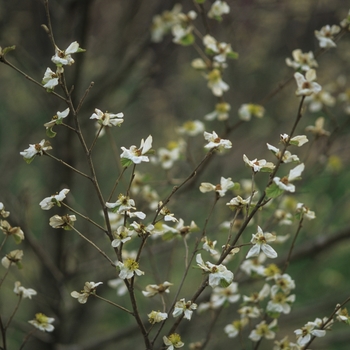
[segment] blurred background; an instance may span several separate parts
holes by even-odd
[[[188,225],[192,219],[202,228],[215,197],[198,192],[199,182],[219,183],[220,176],[229,177],[235,182],[252,175],[241,160],[244,153],[251,159],[258,158],[274,161],[273,155],[266,150],[266,142],[278,147],[279,135],[290,131],[297,114],[299,99],[295,95],[296,85],[293,79],[275,95],[270,94],[291,78],[294,72],[284,61],[296,49],[317,52],[319,46],[313,32],[328,24],[337,24],[348,15],[348,9],[344,0],[246,0],[228,1],[232,11],[220,22],[208,21],[212,35],[218,40],[230,43],[239,56],[238,61],[231,61],[223,76],[231,88],[224,96],[231,108],[228,122],[204,121],[204,116],[214,110],[217,99],[207,87],[203,76],[192,68],[190,62],[198,56],[193,47],[175,45],[170,34],[160,43],[152,43],[150,31],[153,16],[172,9],[175,3],[181,3],[185,13],[196,8],[191,1],[149,0],[108,1],[104,0],[50,0],[51,20],[57,46],[63,50],[75,39],[87,53],[73,55],[76,63],[65,70],[68,86],[74,85],[73,100],[77,105],[90,83],[95,82],[79,114],[83,131],[89,143],[93,140],[96,129],[90,118],[95,108],[125,115],[123,126],[99,139],[93,155],[101,188],[106,198],[121,170],[118,157],[121,146],[139,145],[141,139],[153,134],[153,149],[166,146],[168,142],[177,140],[176,128],[189,120],[203,120],[207,131],[225,132],[227,125],[237,125],[227,137],[233,144],[232,151],[216,157],[185,190],[178,192],[169,208]],[[53,334],[36,332],[25,348],[71,350],[144,348],[132,318],[92,297],[82,306],[69,296],[72,290],[80,290],[86,281],[104,281],[98,292],[105,297],[128,306],[127,296],[119,297],[107,285],[107,281],[116,277],[116,271],[107,264],[96,251],[84,242],[73,232],[59,232],[48,225],[49,218],[60,211],[43,212],[37,203],[63,188],[70,188],[69,204],[103,225],[99,204],[91,184],[47,157],[38,157],[28,166],[18,153],[32,144],[46,138],[44,125],[57,112],[66,109],[64,103],[33,84],[8,66],[0,64],[0,200],[11,213],[11,226],[21,226],[27,238],[19,248],[9,240],[5,250],[24,249],[24,270],[13,269],[0,291],[0,313],[4,319],[10,315],[17,301],[12,291],[14,281],[19,280],[26,287],[34,288],[39,293],[32,301],[24,300],[8,333],[9,348],[17,349],[31,326],[25,322],[38,311],[56,319]],[[308,133],[310,142],[296,152],[307,167],[296,198],[316,212],[317,219],[305,222],[288,272],[296,282],[296,301],[291,314],[280,318],[279,327],[294,340],[293,330],[316,318],[330,315],[336,305],[348,297],[350,288],[349,267],[350,235],[349,168],[350,42],[347,34],[332,49],[318,57],[317,81],[337,99],[335,105],[313,113],[306,107],[296,134],[301,134],[321,116],[325,117],[325,128],[332,136],[315,139]],[[48,23],[42,1],[0,0],[0,47],[17,46],[6,59],[40,83],[47,67],[54,69],[51,59],[54,52],[48,37],[40,25]],[[144,183],[156,188],[161,200],[174,186],[167,179],[184,179],[204,156],[202,135],[186,140],[191,155],[168,172],[152,164],[140,165],[141,172],[150,174]],[[157,266],[162,280],[179,281],[181,274],[174,265],[176,258],[183,259],[184,249],[181,241],[173,240],[160,246],[152,242],[148,252]],[[83,171],[89,170],[75,134],[56,128],[59,134],[51,141],[54,155]],[[207,349],[223,349],[237,344],[237,339],[228,339],[222,328],[232,321],[238,304],[223,309]],[[348,349],[350,334],[345,325],[337,324],[332,332],[312,345],[313,349]],[[185,340],[199,341],[205,336],[211,315],[207,313],[202,317],[195,316],[179,330]],[[234,217],[225,205],[229,198],[218,203],[206,233],[222,245],[226,236],[220,236],[219,224]],[[241,124],[237,110],[244,103],[262,104],[266,111],[264,118]],[[109,240],[80,219],[78,227],[86,236],[95,241],[113,258]],[[191,268],[188,285],[183,291],[186,300],[202,279],[197,270]],[[291,226],[270,226],[270,230],[282,235],[295,233],[297,227],[296,222]],[[154,280],[146,261],[146,277],[138,281],[140,290]],[[262,288],[260,282],[242,284],[242,294]],[[126,172],[117,191],[124,192],[130,180],[130,172]],[[257,186],[262,189],[268,178],[267,174],[258,174]],[[144,315],[150,311],[150,304],[143,303],[140,311]],[[205,28],[198,18],[194,24],[205,35]],[[271,343],[262,342],[259,349],[271,349]],[[254,227],[247,229],[246,243],[254,232]],[[154,301],[153,309],[162,307]],[[211,1],[203,5],[208,10]]]

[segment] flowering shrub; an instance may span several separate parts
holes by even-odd
[[[234,16],[228,2],[197,0],[187,12],[179,3],[154,16],[149,24],[151,41],[155,51],[170,37],[168,44],[179,50],[193,50],[197,56],[184,62],[199,86],[204,85],[198,92],[213,99],[209,110],[186,116],[187,120],[168,126],[170,131],[154,129],[148,136],[147,122],[141,119],[134,125],[129,124],[128,113],[119,109],[109,112],[106,100],[94,98],[93,91],[98,84],[89,83],[79,97],[79,73],[72,74],[80,56],[90,54],[75,39],[63,50],[59,49],[48,0],[44,0],[46,23],[43,28],[52,46],[51,60],[42,67],[42,78],[36,80],[12,62],[17,50],[14,46],[0,47],[0,62],[37,86],[57,112],[40,132],[41,141],[17,152],[29,168],[40,162],[56,164],[65,176],[50,184],[51,194],[45,192],[32,210],[40,222],[45,222],[43,234],[36,237],[37,224],[23,214],[24,219],[11,218],[6,201],[0,202],[0,229],[4,234],[1,246],[3,272],[0,282],[1,291],[8,290],[12,273],[16,277],[13,293],[4,293],[2,300],[17,300],[13,307],[0,312],[1,348],[7,350],[18,344],[18,348],[86,349],[105,348],[175,349],[179,348],[200,349],[219,347],[304,350],[317,347],[318,338],[326,339],[330,330],[350,322],[347,307],[350,295],[332,295],[332,307],[308,312],[308,319],[295,326],[290,321],[301,293],[291,271],[294,260],[331,247],[336,242],[349,237],[348,229],[323,236],[321,241],[305,232],[304,225],[310,230],[314,227],[306,222],[318,221],[320,215],[309,204],[317,206],[316,178],[311,180],[308,171],[317,166],[330,173],[340,173],[342,166],[341,157],[329,153],[339,130],[346,129],[349,115],[349,91],[338,92],[344,84],[328,89],[317,81],[322,74],[321,54],[326,55],[347,37],[350,27],[350,11],[346,18],[315,31],[320,49],[306,53],[296,47],[285,61],[287,67],[294,70],[290,78],[259,103],[246,100],[235,107],[229,97],[238,87],[229,79],[229,68],[241,60],[229,35],[221,41],[213,29],[224,25],[226,16]],[[272,128],[255,139],[253,134],[235,138],[235,132],[250,123],[263,123],[269,111],[267,101],[286,90],[288,85],[293,86],[291,103],[293,107],[286,110],[289,120],[280,131]],[[37,301],[34,319],[26,320],[18,310],[26,298]],[[37,283],[39,290],[23,287],[19,277],[28,284],[36,279],[32,266],[44,271]],[[329,110],[340,102],[342,110],[333,115]],[[320,141],[324,142],[324,155],[316,153]],[[314,121],[309,115],[321,112]],[[26,227],[13,226],[18,220]],[[250,145],[259,143],[260,151]],[[20,331],[12,332],[21,323]],[[12,249],[18,243],[22,249]]]

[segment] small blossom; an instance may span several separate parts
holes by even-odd
[[[56,64],[56,66],[61,67],[65,65],[71,65],[74,63],[74,59],[70,55],[76,53],[80,52],[84,52],[85,50],[80,48],[78,43],[75,41],[70,44],[66,50],[60,50],[56,45],[55,50],[55,55],[51,58],[52,62]]]
[[[204,132],[204,123],[198,120],[193,120],[195,121],[189,121],[185,122],[182,126],[177,129],[177,132],[182,135],[195,136]]]
[[[122,296],[126,294],[128,291],[128,290],[123,280],[119,278],[117,278],[115,279],[110,280],[106,283],[108,283],[108,286],[112,288],[117,290],[117,294],[118,296]]]
[[[74,298],[78,299],[78,302],[82,304],[85,304],[87,301],[89,296],[96,293],[96,287],[103,283],[101,282],[96,283],[94,282],[86,282],[84,286],[84,288],[80,293],[76,291],[71,292],[71,296]]]
[[[238,196],[231,199],[230,202],[226,203],[227,207],[228,205],[231,210],[240,210],[247,206],[251,203],[251,196],[246,199],[241,198],[243,197]]]
[[[252,276],[256,275],[260,276],[264,276],[264,272],[265,268],[263,264],[267,258],[265,254],[261,253],[259,256],[252,259],[248,259],[244,260],[240,267],[248,276]]]
[[[253,116],[258,118],[262,118],[264,116],[265,110],[263,106],[255,104],[250,104],[244,104],[239,108],[238,113],[241,120],[246,121],[250,121],[252,117]]]
[[[52,133],[54,137],[56,133],[53,132],[52,129],[54,125],[62,124],[62,120],[68,116],[70,111],[70,109],[68,108],[61,112],[59,112],[58,110],[56,115],[52,117],[52,120],[44,124],[44,125],[48,131],[49,130]]]
[[[298,88],[296,91],[296,95],[299,96],[306,96],[320,92],[322,88],[318,83],[314,82],[316,78],[316,71],[313,69],[311,69],[306,72],[305,77],[300,73],[298,72],[295,73],[294,76],[297,83]]]
[[[184,225],[184,220],[180,218],[175,227],[171,227],[167,225],[163,224],[162,227],[165,232],[170,232],[174,234],[178,234],[182,236],[186,236],[187,235],[191,232],[197,231],[198,230],[198,226],[196,225],[194,221],[191,221],[190,225]]]
[[[5,207],[3,203],[1,201],[0,203],[0,216],[4,218],[7,218],[10,214],[10,212],[5,210]]]
[[[147,315],[150,323],[153,324],[161,322],[168,318],[168,317],[167,313],[163,313],[159,311],[152,311],[151,313]]]
[[[307,126],[305,130],[308,131],[309,131],[315,135],[316,137],[325,136],[329,136],[330,134],[330,132],[325,130],[323,127],[324,127],[324,121],[325,121],[324,117],[318,117],[316,121],[314,126]]]
[[[114,230],[113,235],[114,239],[111,243],[112,247],[116,248],[128,241],[131,240],[131,237],[133,233],[133,231],[131,231],[127,228],[124,226],[119,226],[116,232]]]
[[[345,29],[349,30],[350,28],[350,9],[347,16],[347,17],[343,19],[340,23],[340,26]]]
[[[176,302],[175,307],[174,305],[173,317],[177,317],[183,314],[184,314],[184,318],[191,320],[192,315],[194,310],[198,309],[197,308],[197,304],[193,303],[192,301],[188,301],[186,302],[184,298]]]
[[[33,295],[36,295],[37,293],[34,289],[28,288],[28,289],[23,287],[19,281],[16,281],[15,284],[14,292],[16,295],[20,295],[24,298],[28,298],[31,299]]]
[[[136,209],[135,206],[135,201],[128,196],[122,195],[124,194],[119,194],[118,199],[115,203],[106,202],[106,207],[119,214],[123,214],[127,211],[131,210],[132,209]]]
[[[24,233],[21,229],[20,227],[12,227],[8,221],[6,220],[0,220],[0,229],[5,235],[9,236],[13,236],[16,243],[19,243],[24,240]]]
[[[71,190],[68,189],[62,189],[58,194],[47,197],[40,202],[39,204],[42,210],[47,210],[51,209],[53,206],[57,205],[59,207],[61,206],[60,202],[64,200],[66,198],[66,194]]]
[[[324,106],[331,107],[335,106],[336,100],[329,92],[322,90],[320,92],[313,94],[309,96],[306,96],[305,101],[307,104],[308,102],[309,110],[312,112],[317,112],[321,111]]]
[[[299,158],[295,155],[293,155],[288,151],[286,150],[283,155],[282,159],[282,163],[299,162]],[[267,143],[267,148],[279,159],[281,158],[281,154],[282,152],[277,148]]]
[[[146,289],[146,291],[142,291],[142,294],[146,297],[152,297],[158,294],[167,293],[169,293],[170,292],[169,287],[173,285],[172,283],[166,281],[161,284],[157,285],[155,284],[147,285],[145,289]]]
[[[135,232],[141,237],[143,236],[147,236],[151,234],[154,229],[154,226],[151,224],[147,225],[147,226],[141,223],[138,223],[134,221],[130,226],[134,228]]]
[[[124,151],[123,152],[120,156],[122,158],[129,159],[132,163],[136,164],[140,164],[142,162],[149,162],[149,158],[145,154],[151,149],[152,145],[152,137],[150,134],[145,141],[142,138],[141,143],[141,144],[139,148],[133,145],[128,149],[124,148],[126,147],[122,147],[120,148]]]
[[[275,319],[268,325],[267,326],[266,321],[263,321],[258,324],[254,330],[250,333],[249,337],[252,341],[257,342],[261,340],[263,338],[270,339],[274,339],[275,337],[275,333],[273,330],[277,325],[277,319]]]
[[[305,345],[310,341],[312,336],[318,337],[322,337],[325,336],[326,332],[327,331],[323,330],[315,329],[316,325],[314,322],[308,322],[305,326],[300,329],[295,330],[294,332],[297,338],[297,344],[301,346]]]
[[[215,68],[210,73],[206,75],[206,77],[208,81],[208,86],[212,91],[213,94],[218,97],[222,96],[224,92],[229,90],[229,88],[228,84],[223,81],[221,77],[221,73],[220,70]]]
[[[215,309],[220,307],[226,303],[226,302],[230,303],[234,303],[238,301],[240,299],[240,295],[238,293],[238,284],[234,282],[233,282],[227,287],[223,288],[219,287],[215,287],[212,292],[210,300],[213,308]]]
[[[308,71],[309,69],[318,67],[318,62],[314,59],[314,55],[312,51],[311,51],[307,53],[303,53],[300,49],[297,49],[292,52],[292,55],[294,60],[293,61],[289,58],[286,59],[286,64],[296,70]]]
[[[304,217],[310,220],[314,219],[316,218],[315,213],[316,212],[312,211],[302,203],[298,203],[296,208],[296,212],[299,213]]]
[[[211,253],[209,254],[215,255],[219,253],[215,250],[215,246],[217,242],[218,241],[213,241],[209,240],[206,236],[202,238],[203,244],[203,249],[209,252]]]
[[[274,163],[268,162],[265,159],[257,160],[257,158],[253,160],[249,160],[247,156],[244,153],[243,158],[244,162],[250,167],[251,167],[254,173],[256,173],[260,171],[265,172],[263,171],[268,171],[268,172],[272,171],[275,167]]]
[[[171,29],[173,36],[174,36],[173,41],[174,43],[187,46],[187,45],[191,45],[194,41],[194,37],[192,33],[193,27],[194,26],[188,25],[184,26],[183,24],[175,24]]]
[[[228,14],[230,12],[230,8],[226,2],[224,1],[216,0],[212,5],[208,13],[208,17],[211,18],[221,21],[222,19],[222,17],[220,17],[224,14]]]
[[[119,277],[122,279],[129,279],[133,277],[135,273],[139,276],[144,275],[144,271],[139,270],[139,266],[138,262],[134,259],[130,258],[127,258],[124,263],[120,261],[117,262],[117,265],[120,269]]]
[[[252,247],[249,251],[246,257],[247,259],[251,257],[258,256],[260,253],[260,249],[267,257],[272,258],[276,258],[277,254],[275,250],[268,244],[266,243],[270,242],[275,241],[276,237],[276,236],[270,233],[264,233],[260,227],[259,225],[258,227],[258,231],[257,233],[252,235],[251,243],[255,244]]]
[[[49,225],[52,227],[57,229],[62,228],[65,230],[70,230],[76,220],[76,216],[74,215],[69,215],[67,214],[63,216],[55,215],[54,216],[50,218]]]
[[[334,36],[335,34],[339,33],[341,29],[339,26],[335,25],[329,26],[331,25],[327,25],[323,27],[322,27],[320,31],[315,30],[315,35],[318,40],[319,40],[319,44],[321,48],[327,48],[336,47],[336,45],[334,41],[333,42]]]
[[[204,147],[208,149],[217,148],[218,150],[225,149],[229,149],[233,146],[232,145],[231,141],[224,139],[222,139],[219,137],[218,136],[214,130],[213,133],[204,132],[204,137],[208,142],[208,144],[204,146]]]
[[[96,108],[94,113],[91,115],[90,119],[96,119],[98,123],[102,126],[106,126],[110,127],[115,126],[120,126],[120,124],[124,122],[123,118],[125,114],[121,113],[114,114],[106,112],[104,113],[100,110]]]
[[[180,155],[180,148],[176,147],[171,149],[163,148],[163,147],[158,149],[157,154],[158,152],[158,159],[155,160],[160,163],[162,167],[162,168],[167,170],[173,167],[175,161],[179,159]]]
[[[336,318],[337,320],[345,323],[349,325],[350,325],[350,316],[349,316],[347,308],[343,308],[342,310],[340,307],[336,313]]]
[[[289,314],[291,310],[291,304],[294,303],[295,299],[295,295],[289,295],[289,296],[283,292],[279,291],[279,290],[278,286],[273,286],[271,289],[271,300],[268,302],[266,311],[274,313],[280,313]]]
[[[225,287],[229,286],[232,282],[234,276],[232,272],[228,270],[227,269],[224,265],[220,264],[221,265],[215,265],[209,262],[204,263],[203,258],[202,260],[201,254],[197,254],[196,259],[197,265],[205,272],[209,273],[209,285],[213,288],[219,286]]]
[[[305,167],[303,163],[301,163],[301,164],[290,170],[289,174],[287,177],[283,177],[282,179],[278,177],[274,177],[273,180],[276,185],[281,189],[285,191],[291,192],[295,192],[295,186],[291,183],[295,180],[300,178],[300,176],[303,171]]]
[[[224,42],[217,42],[215,38],[208,34],[204,36],[203,41],[204,46],[205,45],[206,49],[206,53],[214,56],[213,59],[217,62],[222,63],[226,62],[226,60],[227,56],[231,58],[236,58],[237,54],[232,51],[231,45]]]
[[[221,197],[223,197],[230,188],[234,187],[235,183],[231,181],[231,178],[227,178],[221,177],[220,182],[220,184],[218,184],[215,186],[210,183],[202,182],[199,188],[202,193],[204,193],[212,191],[216,191],[219,195]]]
[[[224,330],[226,334],[227,334],[229,338],[233,338],[237,336],[243,329],[248,323],[248,320],[245,318],[241,320],[236,320],[229,324],[225,326]]]
[[[45,332],[51,332],[54,330],[54,326],[51,324],[53,323],[55,319],[53,318],[48,317],[45,315],[41,313],[37,313],[36,315],[35,313],[35,319],[33,320],[27,321],[31,324],[40,330]]]
[[[43,87],[49,90],[53,90],[55,86],[57,86],[59,83],[59,75],[51,70],[50,68],[47,68],[44,74],[43,80],[42,81]]]
[[[239,309],[238,308],[238,313],[241,314],[242,319],[251,319],[258,318],[261,314],[261,313],[258,307],[254,306],[244,306]]]
[[[281,134],[280,137],[282,143],[287,144],[288,141],[288,144],[295,145],[299,147],[300,147],[309,141],[305,135],[299,135],[289,139],[289,136],[286,134]]]
[[[12,264],[16,264],[19,269],[21,266],[21,262],[23,255],[23,251],[21,250],[13,250],[4,257],[3,257],[1,261],[3,266],[8,269],[11,265]]]
[[[207,64],[205,63],[203,59],[199,58],[197,58],[192,60],[191,65],[194,69],[199,70],[204,70],[208,68]]]
[[[227,120],[229,116],[228,112],[230,111],[231,107],[228,103],[224,102],[220,102],[222,103],[217,103],[215,106],[215,110],[212,112],[204,116],[204,119],[210,121],[216,119],[220,121],[222,121]]]
[[[184,345],[184,344],[181,340],[180,334],[174,333],[169,336],[170,337],[163,336],[163,341],[166,346],[167,346],[167,350],[172,350],[183,347]]]
[[[178,222],[178,219],[175,218],[173,213],[171,213],[169,209],[165,206],[163,206],[163,202],[160,201],[158,205],[158,208],[162,206],[161,210],[160,210],[159,214],[163,215],[164,219],[164,221],[167,221]]]
[[[36,155],[43,155],[44,151],[50,150],[53,148],[50,146],[50,142],[43,139],[40,143],[36,144],[30,144],[29,147],[22,152],[20,152],[20,155],[22,155],[24,159],[27,163],[29,163],[33,160]]]
[[[276,341],[274,342],[275,346],[274,346],[273,350],[302,350],[300,346],[294,343],[290,342],[289,341],[287,336],[280,341]]]

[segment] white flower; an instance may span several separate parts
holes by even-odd
[[[206,236],[202,238],[203,244],[203,249],[209,252],[211,253],[209,254],[215,255],[219,253],[215,250],[215,246],[217,242],[218,241],[213,241],[209,240]]]
[[[163,341],[166,346],[167,346],[167,350],[172,350],[183,347],[184,345],[184,344],[181,340],[180,334],[174,333],[169,336],[170,337],[163,336]]]
[[[124,122],[123,118],[125,114],[121,113],[114,114],[106,112],[104,113],[100,110],[96,108],[94,113],[91,115],[90,119],[96,119],[99,125],[100,124],[101,125],[110,127],[115,126],[120,126],[120,124]]]
[[[315,125],[309,126],[307,126],[305,130],[308,131],[312,132],[316,137],[325,136],[329,136],[330,134],[330,132],[325,130],[323,127],[324,127],[324,121],[325,121],[324,117],[320,117],[315,121]]]
[[[261,313],[258,307],[254,306],[242,306],[238,311],[241,315],[242,319],[258,318],[261,314]]]
[[[226,302],[233,303],[237,302],[240,298],[240,296],[238,293],[238,284],[234,282],[232,282],[229,286],[225,288],[217,287],[214,288],[210,299],[213,309],[218,308],[222,306]]]
[[[262,118],[264,116],[265,110],[263,106],[255,104],[249,103],[251,104],[244,104],[239,108],[238,113],[241,120],[246,121],[250,121],[252,116],[254,116],[258,118]]]
[[[306,72],[305,77],[300,73],[296,72],[294,75],[298,87],[296,91],[296,95],[299,96],[307,96],[316,93],[320,92],[322,88],[318,83],[314,82],[316,78],[316,71],[313,69],[311,69]]]
[[[254,173],[261,171],[272,171],[275,167],[274,163],[268,162],[265,159],[257,160],[257,158],[253,160],[249,160],[247,156],[244,153],[243,158],[244,162],[249,166],[251,167]]]
[[[94,282],[86,282],[84,286],[84,289],[79,293],[76,291],[71,292],[71,296],[74,298],[78,299],[78,302],[82,304],[84,304],[86,303],[88,298],[91,294],[95,294],[97,286],[98,286],[103,283],[101,282],[96,283]]]
[[[44,76],[42,82],[42,83],[45,89],[53,90],[55,86],[57,86],[59,83],[59,75],[51,70],[50,68],[47,68],[44,74]]]
[[[324,106],[332,107],[336,104],[336,100],[329,92],[322,90],[321,91],[315,94],[310,95],[305,98],[305,102],[309,104],[309,110],[312,112],[317,112],[322,110]]]
[[[327,48],[336,47],[336,45],[334,41],[333,42],[334,36],[335,34],[339,33],[341,29],[339,26],[335,25],[329,26],[331,25],[327,25],[323,27],[322,27],[320,31],[315,30],[315,35],[318,40],[319,40],[319,44],[321,48]]]
[[[53,323],[55,319],[53,318],[48,317],[45,315],[41,313],[37,313],[36,315],[35,313],[35,319],[33,320],[28,321],[29,323],[33,325],[40,330],[45,332],[51,332],[54,330],[54,326],[51,324]]]
[[[56,229],[62,228],[66,230],[70,230],[76,220],[76,216],[74,215],[68,215],[68,214],[63,216],[55,215],[49,219],[49,224],[50,226]]]
[[[126,147],[122,147],[120,148],[124,151],[123,152],[119,157],[127,159],[131,160],[134,164],[139,164],[142,162],[149,162],[149,157],[144,155],[151,149],[152,145],[152,137],[150,134],[145,141],[142,138],[141,143],[141,144],[139,148],[133,145],[128,149],[124,148]]]
[[[146,297],[152,297],[156,295],[157,294],[168,293],[170,292],[169,287],[174,284],[166,281],[161,284],[157,285],[155,284],[147,285],[145,289],[146,289],[146,291],[142,291],[142,294]]]
[[[295,145],[299,147],[300,147],[309,141],[305,135],[299,135],[294,137],[290,139],[289,138],[288,134],[281,134],[280,137],[282,143],[286,144],[288,140],[288,144]]]
[[[274,339],[275,337],[275,333],[272,329],[276,328],[277,323],[277,319],[275,319],[268,325],[267,326],[266,321],[263,321],[258,324],[254,330],[250,333],[249,337],[252,341],[257,342],[261,340],[263,338],[270,339]]]
[[[61,206],[60,202],[64,200],[66,198],[66,194],[71,190],[68,189],[62,189],[58,194],[47,197],[42,200],[39,204],[42,210],[47,210],[51,209],[54,206],[56,205],[60,207]]]
[[[204,123],[198,120],[193,120],[195,121],[186,121],[181,127],[177,128],[177,132],[182,135],[195,136],[204,132]]]
[[[120,261],[117,262],[117,265],[120,269],[119,277],[122,279],[129,279],[133,277],[135,273],[139,276],[144,275],[144,271],[139,270],[139,265],[136,260],[131,258],[127,258],[124,262],[124,263]]]
[[[326,332],[325,330],[314,329],[317,325],[313,322],[308,322],[305,326],[300,329],[295,330],[294,332],[297,338],[297,344],[301,346],[305,345],[311,340],[311,336],[320,337],[321,337],[325,336]]]
[[[29,163],[33,160],[36,155],[43,155],[43,152],[49,150],[53,149],[52,148],[50,145],[50,142],[43,139],[43,140],[40,141],[40,143],[34,144],[30,144],[28,148],[21,152],[20,151],[20,155],[22,155],[26,162]]]
[[[257,233],[252,235],[251,243],[255,244],[252,247],[249,251],[246,257],[247,259],[251,257],[258,256],[260,253],[260,249],[267,257],[272,258],[276,258],[277,254],[275,250],[268,244],[266,243],[270,242],[275,241],[276,237],[276,236],[270,233],[264,233],[260,227],[259,225],[258,227],[258,231]]]
[[[56,45],[55,50],[55,55],[51,58],[52,62],[56,64],[56,66],[60,67],[64,65],[71,65],[74,63],[74,59],[71,57],[71,53],[72,54],[85,51],[85,50],[80,48],[78,43],[75,41],[70,44],[66,50],[60,50]]]
[[[243,296],[243,302],[246,303],[256,303],[256,304],[264,300],[270,293],[270,287],[266,282],[263,287],[259,292],[260,293],[253,293],[249,296]]]
[[[248,319],[244,318],[240,320],[236,320],[229,324],[225,326],[224,330],[226,334],[227,334],[229,338],[233,338],[237,336],[242,330],[244,327],[244,326],[248,324]]]
[[[215,105],[215,110],[212,112],[204,116],[204,119],[210,121],[216,119],[220,121],[223,121],[228,119],[229,115],[228,113],[231,109],[231,105],[225,102],[220,102]]]
[[[295,155],[293,155],[288,151],[286,150],[283,155],[282,159],[282,163],[299,162],[299,158]],[[281,157],[281,151],[277,148],[267,143],[267,147],[279,160]]]
[[[244,207],[249,205],[251,201],[251,196],[246,199],[241,198],[243,197],[238,196],[231,199],[230,202],[226,203],[226,205],[230,207],[230,209],[234,210],[235,209],[240,209],[244,208]]]
[[[111,243],[112,247],[116,248],[128,241],[131,240],[131,237],[133,233],[133,231],[131,231],[127,228],[124,226],[119,226],[116,232],[114,230],[113,235],[114,239]]]
[[[201,254],[197,254],[196,259],[197,265],[204,271],[208,273],[209,273],[209,285],[213,288],[219,286],[225,287],[229,286],[232,282],[234,276],[232,272],[228,270],[227,269],[224,265],[220,264],[221,265],[215,265],[209,262],[204,263],[203,258],[202,260]]]
[[[214,56],[214,60],[217,62],[222,63],[226,62],[227,55],[228,56],[234,56],[235,54],[232,50],[231,45],[224,42],[217,42],[215,38],[208,34],[204,36],[203,40],[203,44],[205,45],[207,53]]]
[[[227,178],[221,177],[220,182],[220,184],[218,184],[215,186],[210,183],[205,182],[201,183],[200,187],[199,188],[202,193],[204,193],[212,191],[216,191],[219,195],[221,197],[222,197],[226,194],[227,190],[233,187],[234,187],[235,183],[231,181],[231,178]]]
[[[173,227],[171,227],[165,224],[162,225],[162,229],[166,231],[164,232],[170,232],[174,234],[178,234],[182,236],[185,236],[191,232],[196,231],[198,230],[198,226],[196,225],[194,221],[191,221],[190,225],[185,226],[184,224],[184,220],[180,218],[177,224]]]
[[[291,310],[291,304],[294,303],[295,299],[295,295],[288,295],[278,289],[280,288],[276,285],[271,288],[271,300],[268,302],[266,311],[274,313],[280,313],[289,314]]]
[[[179,44],[187,45],[193,42],[193,35],[191,34],[193,27],[190,25],[184,26],[181,24],[175,24],[172,28],[171,30],[174,37],[172,42]]]
[[[177,317],[183,314],[184,314],[184,318],[191,320],[191,319],[193,312],[193,311],[197,309],[197,304],[193,303],[192,301],[188,301],[186,302],[184,298],[176,302],[175,307],[174,305],[173,317]]]
[[[233,146],[232,145],[231,141],[224,139],[222,139],[219,137],[218,136],[214,130],[213,133],[204,132],[204,137],[208,142],[208,144],[204,146],[204,147],[208,149],[217,148],[218,150],[225,149],[229,149]]]
[[[120,296],[125,295],[128,291],[128,290],[123,280],[119,278],[117,278],[115,279],[109,280],[107,283],[109,287],[110,287],[117,290],[117,295]]]
[[[19,267],[21,266],[21,262],[23,255],[23,251],[21,250],[13,250],[4,257],[3,257],[1,261],[3,266],[8,269],[11,265],[11,264],[15,264]]]
[[[221,16],[224,14],[228,14],[230,12],[230,8],[226,2],[224,1],[216,0],[212,5],[208,13],[208,17],[211,18],[218,19],[216,20],[221,20]]]
[[[315,213],[316,212],[312,211],[302,203],[298,203],[296,208],[296,212],[301,213],[303,217],[307,218],[307,219],[311,220],[316,218]]]
[[[295,192],[295,187],[291,182],[299,178],[305,167],[303,163],[302,163],[290,170],[289,174],[287,177],[283,177],[282,179],[278,177],[274,177],[273,181],[279,188],[285,191],[291,192]]]
[[[213,94],[218,97],[222,96],[224,92],[229,90],[229,85],[222,80],[220,70],[215,68],[210,73],[206,75],[206,77],[208,81],[208,86],[212,91]]]
[[[159,311],[152,311],[151,313],[147,315],[149,319],[149,322],[152,324],[158,323],[163,321],[168,318],[168,317],[167,313],[163,313]]]
[[[0,229],[5,235],[9,236],[13,236],[16,243],[19,243],[24,240],[24,233],[20,227],[12,227],[8,221],[6,220],[0,220]]]
[[[292,54],[294,61],[293,61],[289,58],[286,59],[286,64],[291,67],[292,67],[296,70],[300,69],[304,71],[307,71],[312,68],[317,68],[318,64],[316,60],[314,59],[314,55],[312,51],[308,53],[304,53],[299,49],[297,49],[292,52]]]
[[[179,159],[180,155],[180,148],[177,147],[172,149],[163,148],[159,148],[157,154],[158,152],[158,157],[157,161],[159,161],[163,169],[170,169],[173,165],[175,161]]]
[[[9,211],[5,211],[5,207],[3,203],[1,201],[0,204],[0,216],[4,218],[7,218],[10,214],[10,212]]]
[[[134,221],[130,226],[134,228],[135,232],[141,237],[142,236],[150,235],[154,229],[154,226],[151,224],[150,224],[147,226],[141,223]]]
[[[31,299],[33,295],[36,295],[37,293],[34,289],[28,288],[28,289],[23,287],[19,281],[16,281],[15,284],[14,293],[18,295],[20,295],[24,298],[28,298]]]
[[[131,209],[136,209],[135,206],[135,201],[128,196],[122,195],[124,194],[119,194],[118,199],[115,203],[107,202],[106,203],[106,207],[110,209],[112,209],[113,212],[116,212],[120,214],[123,214]]]
[[[59,111],[58,110],[56,115],[52,117],[51,121],[48,122],[43,125],[48,129],[52,128],[54,125],[58,124],[62,124],[62,120],[68,116],[70,111],[70,109],[68,108],[61,112]]]

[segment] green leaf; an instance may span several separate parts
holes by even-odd
[[[236,52],[232,51],[228,53],[227,56],[228,58],[233,59],[237,59],[239,58],[239,54]]]
[[[13,46],[4,48],[2,51],[2,55],[4,56],[9,52],[14,51],[16,47],[14,44]]]
[[[24,157],[23,158],[27,164],[29,164],[34,160],[35,156],[33,156],[33,157],[29,159]]]
[[[195,40],[195,39],[192,33],[190,33],[186,35],[181,39],[180,44],[184,46],[188,46],[193,44]]]
[[[132,160],[131,160],[127,158],[121,158],[121,163],[123,167],[128,167],[133,164]]]
[[[221,288],[225,288],[229,286],[232,282],[231,280],[231,282],[227,282],[227,280],[226,280],[222,278],[221,280],[220,278],[220,286]]]
[[[275,198],[279,196],[285,191],[280,188],[274,183],[273,184],[269,186],[266,190],[266,193],[267,197],[271,198]]]
[[[201,4],[205,3],[206,0],[194,0],[198,3]]]
[[[51,128],[47,128],[46,131],[46,135],[50,138],[51,138],[55,137],[57,133],[53,131],[52,126]]]

